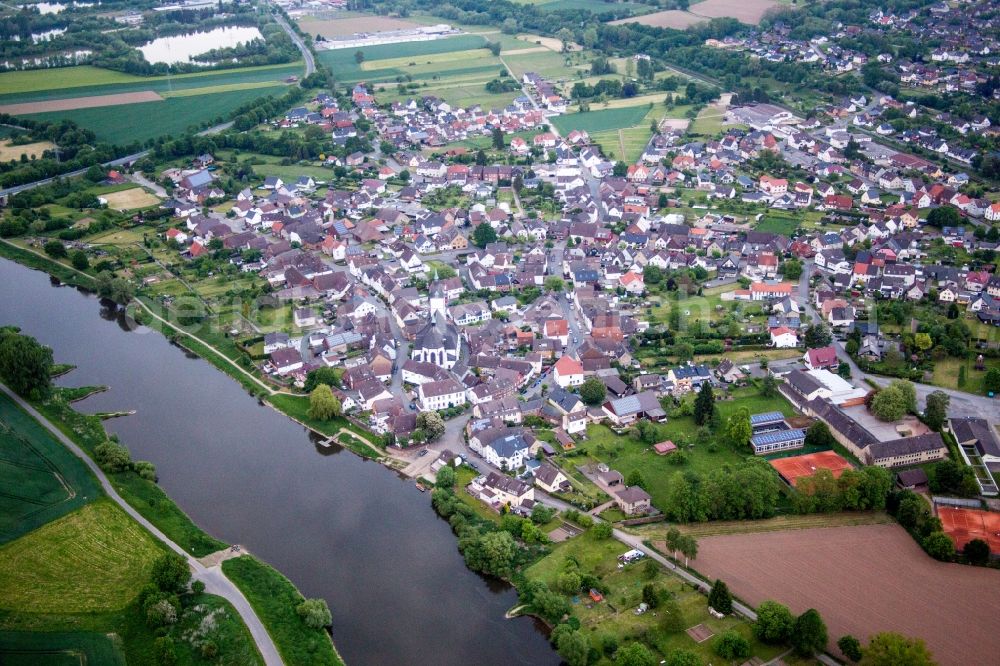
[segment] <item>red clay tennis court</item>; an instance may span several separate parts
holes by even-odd
[[[829,469],[835,478],[839,478],[845,470],[852,468],[851,463],[833,451],[823,451],[815,453],[788,457],[771,460],[770,464],[788,484],[794,487],[799,478],[813,475],[821,469]]]
[[[942,506],[938,506],[937,513],[942,523],[944,531],[953,539],[957,550],[962,550],[969,541],[977,538],[987,542],[992,553],[1000,555],[1000,513],[971,509]]]

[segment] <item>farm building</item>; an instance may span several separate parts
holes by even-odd
[[[805,431],[801,429],[790,429],[764,433],[752,436],[750,442],[755,455],[762,455],[804,447],[805,439]]]
[[[814,475],[821,469],[829,470],[835,478],[839,478],[844,471],[852,467],[849,461],[832,451],[820,452],[777,459],[770,461],[771,466],[776,470],[781,478],[792,487],[796,486],[798,479]]]

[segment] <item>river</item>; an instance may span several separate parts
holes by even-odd
[[[118,434],[135,458],[155,462],[163,489],[206,531],[228,542],[239,543],[289,577],[307,597],[325,597],[333,614],[333,637],[347,664],[555,664],[559,661],[536,622],[528,618],[504,620],[504,612],[516,603],[516,593],[504,583],[485,580],[465,567],[448,524],[433,513],[428,496],[390,470],[347,451],[317,447],[304,429],[247,394],[237,383],[200,358],[193,357],[143,326],[133,331],[115,309],[104,307],[96,297],[71,287],[56,287],[48,275],[0,258],[0,325],[13,324],[53,348],[56,361],[75,364],[77,369],[60,379],[62,385],[106,385],[111,388],[76,405],[82,412],[137,410],[135,415],[106,421],[108,431]]]

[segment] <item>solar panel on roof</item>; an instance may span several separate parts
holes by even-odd
[[[792,429],[794,430],[777,431],[753,436],[751,439],[753,446],[780,443],[800,439],[804,439],[805,435],[804,431],[800,429]]]
[[[770,412],[750,415],[751,425],[758,425],[764,423],[768,423],[776,421],[781,421],[785,418],[781,412],[773,411],[775,412]]]
[[[630,413],[634,413],[639,411],[641,407],[641,404],[636,396],[628,396],[615,401],[614,404],[615,409],[618,414]]]

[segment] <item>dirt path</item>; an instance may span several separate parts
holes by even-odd
[[[228,548],[220,550],[198,559],[201,564],[208,568],[220,566],[224,561],[242,556],[251,554],[243,546],[235,545]]]

